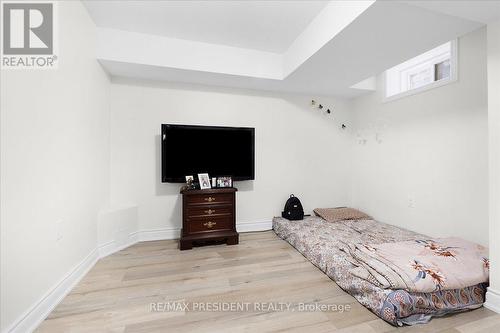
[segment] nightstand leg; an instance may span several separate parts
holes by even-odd
[[[180,243],[180,250],[191,250],[193,246],[192,245],[192,241],[189,241],[183,240],[181,238]]]
[[[227,238],[227,245],[237,245],[239,242],[239,235],[234,235],[236,236],[231,236]]]

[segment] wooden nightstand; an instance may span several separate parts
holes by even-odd
[[[180,242],[180,250],[192,249],[193,242],[214,241],[226,241],[227,245],[231,245],[238,244],[239,236],[236,231],[235,220],[235,198],[236,188],[218,188],[216,189],[180,191],[183,197],[183,224]]]

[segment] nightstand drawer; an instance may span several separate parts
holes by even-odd
[[[193,218],[188,220],[189,229],[190,233],[205,232],[209,231],[222,230],[231,230],[233,224],[232,217],[215,217],[213,218]]]
[[[187,205],[196,205],[219,204],[232,204],[234,195],[229,193],[213,194],[214,193],[210,194],[194,195],[186,197],[187,201]]]
[[[203,217],[216,217],[231,216],[233,213],[233,206],[229,205],[205,205],[201,206],[199,205],[197,206],[188,206],[186,214],[188,219],[192,218]]]

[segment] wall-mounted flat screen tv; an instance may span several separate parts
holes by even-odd
[[[255,151],[254,147],[255,129],[243,127],[227,127],[184,125],[162,124],[161,131],[162,182],[179,183],[185,182],[185,176],[192,175],[197,179],[197,173],[208,173],[210,177],[231,176],[233,180],[239,181],[244,180],[253,180],[255,176]]]

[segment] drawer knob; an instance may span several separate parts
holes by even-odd
[[[208,210],[203,211],[206,212],[204,213],[210,215],[216,212],[215,211],[215,210],[208,209]]]
[[[214,227],[216,224],[216,222],[208,221],[210,222],[207,222],[203,223],[203,226],[205,226],[210,229]]]
[[[212,197],[207,197],[209,198],[205,198],[204,200],[210,202],[217,200],[216,199]]]

